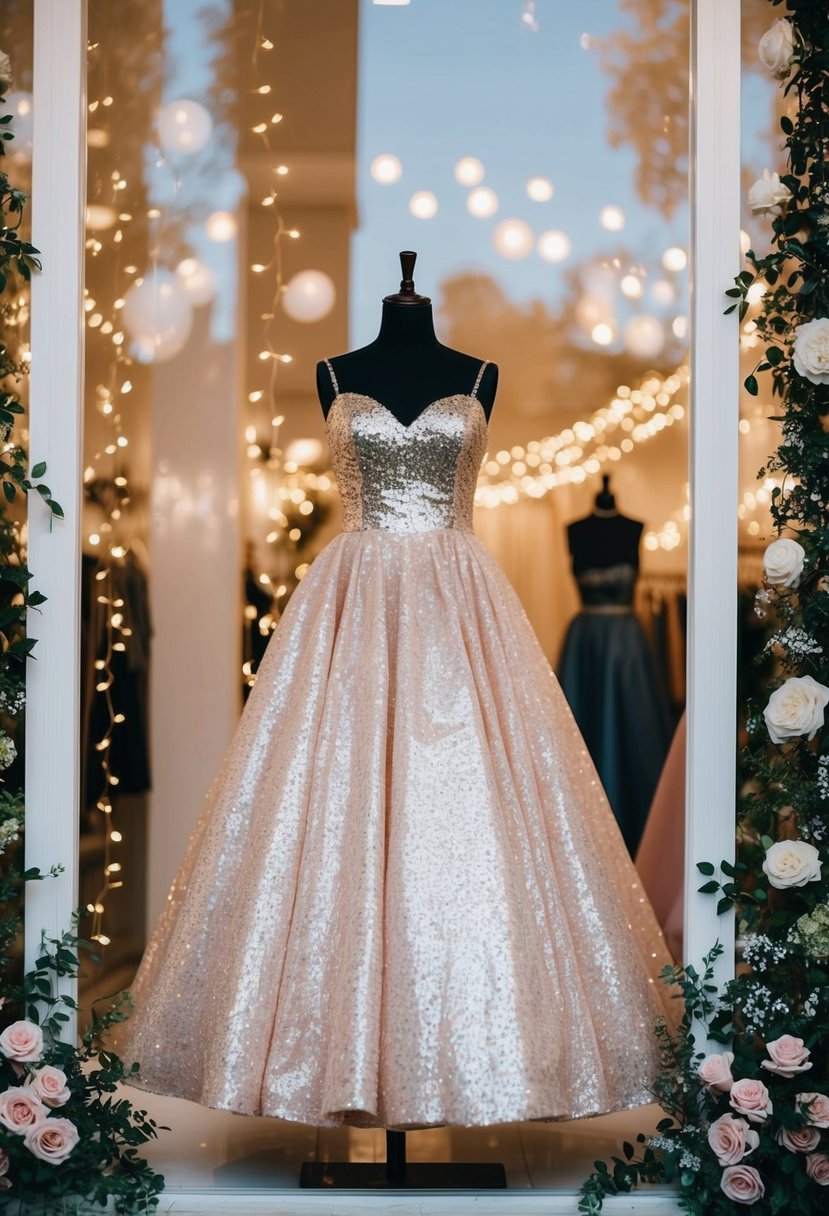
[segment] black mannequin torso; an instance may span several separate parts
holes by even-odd
[[[430,299],[415,293],[412,277],[415,254],[405,253],[400,255],[404,278],[398,295],[384,298],[380,331],[374,341],[358,350],[330,358],[340,391],[358,393],[372,398],[387,409],[405,426],[409,426],[431,403],[451,395],[472,393],[483,361],[443,345],[436,338]],[[484,370],[477,396],[488,420],[495,398],[498,376],[498,367],[490,362]],[[336,392],[325,360],[317,364],[317,386],[319,398],[326,418]]]
[[[644,524],[620,514],[604,515],[592,514],[570,524],[567,529],[569,550],[572,557],[573,574],[577,576],[587,569],[601,569],[623,563],[639,568],[639,546]]]
[[[373,342],[357,350],[330,359],[341,391],[360,393],[373,398],[390,411],[403,425],[408,426],[435,400],[455,394],[467,394],[472,392],[482,361],[441,344],[435,336],[431,305],[397,305],[384,302],[380,332]],[[477,395],[488,419],[491,412],[497,388],[498,367],[490,362],[485,369]],[[325,361],[317,363],[317,389],[325,417],[336,395]]]

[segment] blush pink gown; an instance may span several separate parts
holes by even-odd
[[[659,1064],[653,1022],[671,1003],[657,973],[671,960],[575,722],[515,592],[472,528],[474,491],[488,436],[487,419],[476,396],[481,374],[471,391],[434,400],[407,428],[376,399],[338,389],[327,419],[328,440],[343,502],[343,529],[312,563],[273,633],[234,737],[216,775],[132,987],[134,1014],[111,1035],[110,1046],[142,1066],[134,1084],[215,1107],[320,1125],[414,1127],[582,1117],[647,1103]]]

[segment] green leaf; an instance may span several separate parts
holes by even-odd
[[[712,862],[697,862],[697,868],[703,875],[710,876],[715,873],[715,868]]]
[[[47,466],[45,461],[40,461],[33,466],[30,476],[33,480],[41,477],[45,474]]]
[[[751,396],[758,396],[758,383],[756,377],[753,375],[749,375],[744,382],[745,389]]]
[[[712,894],[720,889],[720,883],[714,879],[697,888],[699,893],[708,894]]]

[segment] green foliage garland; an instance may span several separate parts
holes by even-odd
[[[718,991],[711,979],[719,945],[709,954],[701,977],[690,966],[666,971],[665,979],[681,985],[686,1012],[676,1038],[658,1028],[665,1063],[654,1094],[666,1113],[656,1136],[641,1135],[608,1165],[600,1161],[581,1191],[580,1212],[599,1213],[604,1196],[628,1191],[641,1182],[673,1182],[681,1209],[699,1216],[734,1216],[750,1207],[757,1216],[803,1216],[829,1210],[829,731],[823,721],[829,700],[829,190],[829,7],[814,0],[769,0],[784,11],[760,42],[760,59],[781,83],[791,111],[780,119],[789,170],[756,183],[748,197],[753,210],[771,215],[770,251],[762,257],[749,249],[748,265],[728,291],[741,320],[748,310],[751,285],[761,279],[766,287],[756,324],[765,355],[744,383],[749,394],[759,393],[758,374],[769,373],[783,439],[760,476],[782,472],[782,486],[773,493],[772,514],[779,536],[766,550],[764,583],[756,598],[756,612],[770,627],[771,636],[759,661],[775,660],[775,673],[766,699],[749,701],[744,762],[748,777],[739,805],[736,864],[697,863],[705,881],[699,890],[717,899],[720,914],[737,916],[739,956],[736,978]],[[696,1049],[695,1035],[723,1045],[708,1056]]]
[[[164,1180],[138,1154],[136,1148],[157,1134],[156,1123],[114,1092],[136,1069],[101,1047],[101,1035],[126,1015],[118,1001],[100,1017],[95,1014],[79,1045],[61,1041],[60,1032],[77,1005],[60,990],[66,980],[77,977],[81,950],[97,961],[90,944],[77,935],[80,910],[74,915],[72,928],[57,939],[44,938],[34,969],[19,978],[16,951],[22,926],[22,894],[27,882],[47,880],[62,871],[57,865],[47,875],[36,869],[22,870],[16,860],[24,821],[22,781],[12,788],[0,784],[0,1168],[0,1211],[30,1216],[36,1213],[111,1211],[124,1214],[155,1211]],[[28,365],[16,356],[18,342],[4,340],[0,344],[0,482],[4,494],[0,501],[0,770],[10,770],[15,762],[25,696],[25,667],[36,641],[26,634],[27,611],[44,603],[46,597],[32,588],[15,507],[35,490],[56,518],[64,514],[43,479],[47,466],[39,461],[28,476],[26,450],[11,439],[14,425],[26,410],[17,391]],[[0,171],[0,309],[4,330],[14,338],[27,304],[26,288],[32,271],[39,270],[38,250],[19,236],[26,198]],[[0,103],[12,84],[9,60],[0,53]],[[12,135],[7,114],[0,116],[0,157]]]

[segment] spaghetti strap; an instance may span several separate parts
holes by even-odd
[[[336,394],[339,394],[339,387],[331,362],[326,358],[324,361],[329,371],[333,386]]]
[[[471,395],[473,397],[477,397],[477,393],[482,377],[484,371],[489,362],[488,360],[484,360],[481,365]]]

